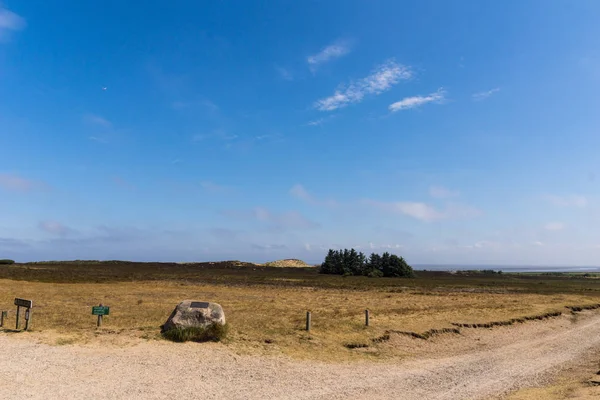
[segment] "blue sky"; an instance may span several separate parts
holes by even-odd
[[[393,251],[413,263],[600,265],[600,23],[599,1],[362,1],[292,2],[190,1],[131,3],[116,1],[89,2],[9,1],[0,3],[0,257],[23,261],[45,259],[120,259],[174,261],[237,259],[256,261],[294,257],[317,263],[328,248],[353,247],[366,252]]]

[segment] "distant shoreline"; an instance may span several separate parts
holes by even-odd
[[[514,266],[492,265],[465,265],[437,264],[414,264],[413,267],[416,270],[447,271],[456,270],[495,270],[509,273],[512,272],[583,272],[600,272],[600,266],[540,266],[532,265]]]

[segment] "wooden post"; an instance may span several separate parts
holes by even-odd
[[[3,327],[4,325],[4,320],[6,316],[7,318],[7,311],[1,311],[0,318],[0,327]]]
[[[20,310],[20,306],[17,306],[16,319],[16,328],[14,329],[18,330],[19,328],[19,320]]]
[[[29,327],[29,324],[31,316],[31,308],[26,308],[25,317],[25,326],[24,330],[27,331]]]
[[[102,323],[102,315],[98,315],[97,328],[101,327]],[[100,302],[99,306],[102,307],[102,305]]]
[[[306,318],[306,331],[310,331],[311,327],[311,312],[309,311],[307,311]]]
[[[365,324],[368,328],[369,324],[369,311],[367,308],[365,311]]]

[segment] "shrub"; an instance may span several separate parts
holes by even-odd
[[[214,323],[205,327],[199,327],[177,328],[171,329],[162,333],[164,338],[175,342],[184,342],[188,341],[201,342],[206,342],[210,341],[217,342],[221,341],[226,338],[228,331],[228,325]]]
[[[14,264],[15,262],[14,260],[8,259],[0,259],[0,265],[5,265]]]

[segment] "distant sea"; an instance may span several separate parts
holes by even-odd
[[[530,266],[524,265],[520,266],[510,265],[511,266],[503,265],[452,265],[448,264],[444,265],[426,264],[418,264],[412,265],[415,270],[451,271],[452,270],[491,270],[507,272],[577,272],[595,272],[600,273],[600,266]]]

